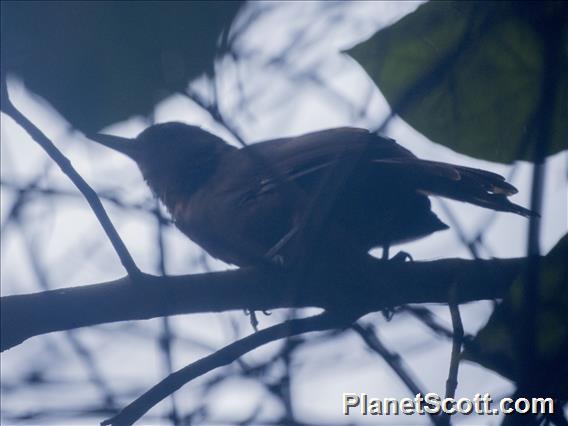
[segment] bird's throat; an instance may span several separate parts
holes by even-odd
[[[184,204],[210,179],[214,172],[214,167],[191,167],[189,169],[172,168],[167,171],[163,169],[158,172],[140,168],[145,180],[155,196],[161,200],[172,214],[176,208],[180,203]]]

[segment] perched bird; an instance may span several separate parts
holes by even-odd
[[[250,145],[240,149],[228,144],[220,138],[198,127],[175,122],[150,126],[133,139],[101,134],[90,136],[93,140],[127,155],[136,162],[144,178],[154,193],[167,207],[177,227],[214,257],[238,266],[251,266],[275,259],[285,263],[291,258],[290,247],[302,248],[301,236],[308,235],[302,227],[309,212],[322,217],[316,238],[320,249],[367,253],[370,249],[416,239],[449,228],[431,210],[429,195],[442,196],[495,210],[530,216],[532,212],[509,201],[508,197],[518,191],[501,176],[484,170],[433,161],[421,160],[393,140],[364,129],[347,127],[324,130],[293,137],[271,140]]]

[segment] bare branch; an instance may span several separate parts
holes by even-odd
[[[464,331],[458,304],[456,301],[456,290],[453,285],[450,289],[450,300],[448,305],[450,311],[453,329],[452,346],[450,365],[448,376],[446,383],[446,389],[445,398],[454,398],[458,383],[458,379],[459,365],[461,357],[461,351],[464,335]],[[442,424],[450,424],[450,417],[447,413],[442,416]]]
[[[141,273],[131,256],[107,214],[97,194],[73,167],[69,159],[62,154],[49,138],[15,107],[11,102],[9,98],[5,79],[2,79],[1,86],[2,96],[1,110],[9,116],[29,134],[44,150],[59,167],[64,174],[68,177],[84,196],[100,223],[119,257],[122,264],[131,277],[139,276]]]
[[[340,326],[344,323],[336,317],[328,313],[324,313],[311,317],[287,321],[270,327],[238,340],[211,354],[171,374],[122,410],[115,416],[102,422],[101,425],[131,425],[155,405],[190,381],[202,375],[215,369],[229,364],[248,352],[270,342],[289,336],[315,331],[320,331]]]
[[[408,368],[399,354],[391,351],[384,345],[377,335],[372,326],[364,327],[357,323],[352,325],[352,329],[359,334],[368,346],[368,347],[381,356],[384,360],[398,376],[407,387],[413,395],[421,394],[422,395],[426,395],[425,394],[412,376]],[[435,415],[431,415],[432,424],[440,424],[439,417]]]
[[[446,398],[454,398],[458,382],[457,380],[458,374],[461,351],[462,344],[464,333],[463,325],[459,311],[459,305],[450,302],[449,306],[454,330],[451,356],[451,360],[448,378],[446,384]]]
[[[147,319],[175,314],[250,309],[263,310],[290,307],[318,307],[343,311],[372,312],[409,303],[448,303],[449,287],[456,284],[456,303],[503,297],[525,262],[525,258],[480,260],[446,259],[428,262],[383,262],[370,257],[355,261],[323,259],[319,267],[315,266],[302,277],[295,270],[289,271],[264,268],[252,268],[183,276],[147,277],[135,283],[127,277],[111,282],[0,298],[2,350],[12,347],[31,337],[47,333],[110,322]]]

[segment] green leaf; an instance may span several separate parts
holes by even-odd
[[[544,394],[565,399],[568,395],[568,324],[568,260],[568,236],[564,236],[551,252],[542,259],[540,273],[540,284],[538,298],[535,302],[536,322],[536,362],[535,369],[539,372],[536,376],[542,381],[535,386]],[[519,365],[518,352],[520,345],[518,341],[518,321],[521,305],[523,283],[527,273],[522,272],[513,285],[508,296],[494,311],[488,322],[478,333],[474,340],[465,347],[464,358],[480,364],[514,381],[518,381],[517,366]]]
[[[211,73],[219,37],[223,29],[228,29],[242,2],[13,2],[1,3],[2,74],[13,74],[21,78],[29,89],[49,101],[73,126],[85,132],[91,132],[134,115],[150,113],[157,102],[174,92],[185,89],[189,81],[204,73]]]
[[[508,163],[519,159],[532,160],[534,145],[540,141],[540,134],[528,131],[541,99],[541,84],[548,75],[544,71],[544,55],[548,28],[543,28],[542,22],[551,22],[562,36],[555,53],[559,58],[559,76],[555,85],[556,105],[552,105],[551,132],[548,155],[565,149],[568,138],[568,27],[564,18],[568,12],[568,6],[562,2],[529,3],[437,1],[427,3],[391,26],[378,32],[370,39],[347,52],[360,63],[382,92],[395,112],[428,138],[462,153],[483,159]]]

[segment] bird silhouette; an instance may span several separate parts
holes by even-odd
[[[527,216],[534,215],[531,211],[507,200],[518,191],[500,175],[479,169],[420,159],[393,140],[361,128],[342,127],[256,143],[239,149],[201,128],[177,122],[170,122],[150,126],[133,139],[101,134],[91,135],[91,139],[126,155],[134,160],[152,191],[166,206],[179,229],[214,257],[239,266],[252,266],[276,259],[285,264],[302,250],[303,240],[311,231],[303,228],[309,214],[316,218],[317,230],[318,249],[367,254],[370,249],[417,239],[448,228],[432,211],[429,195],[441,196],[495,210]]]

